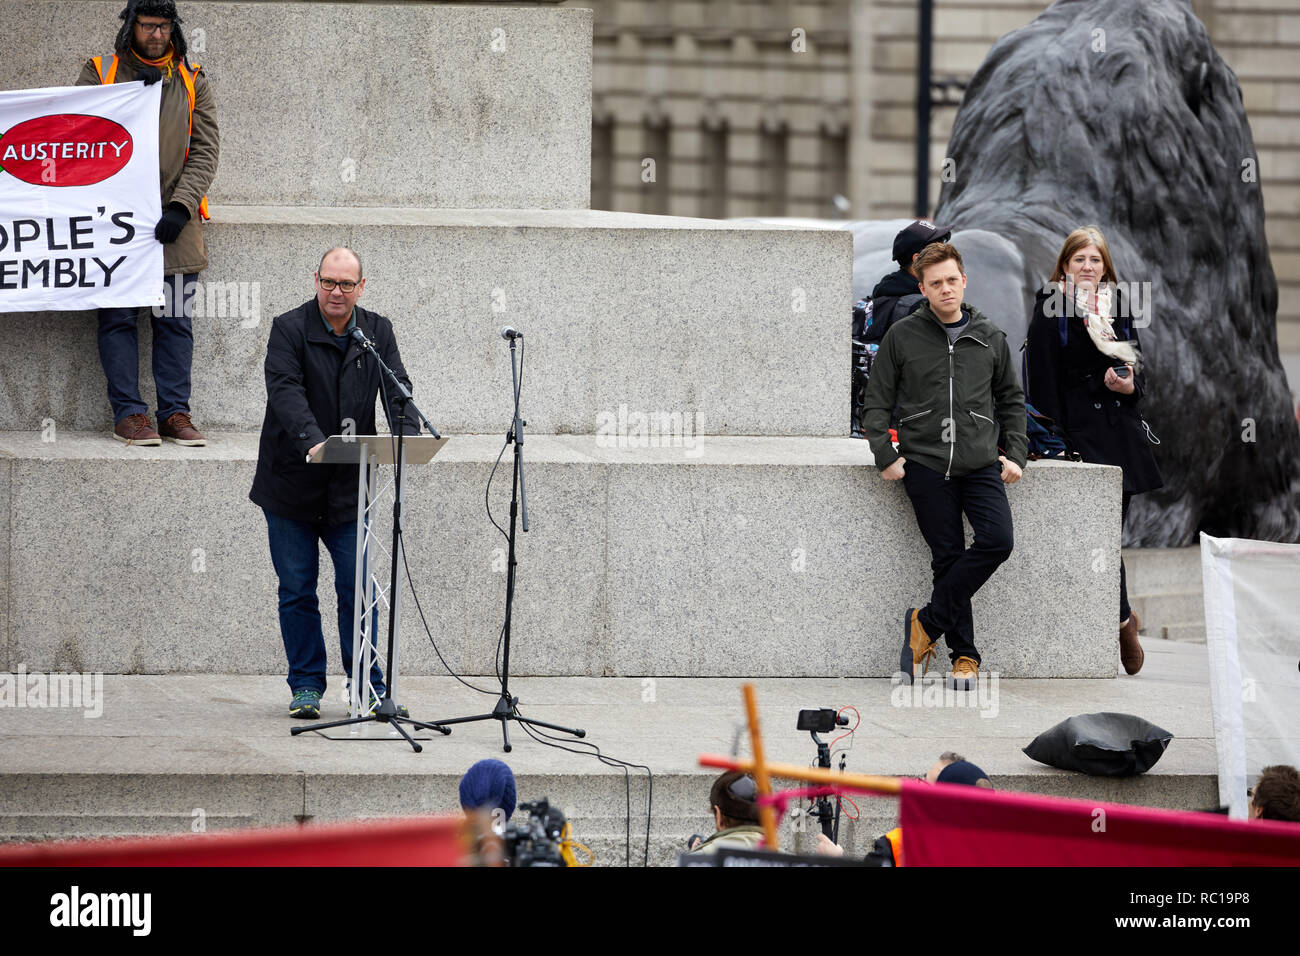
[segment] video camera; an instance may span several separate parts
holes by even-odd
[[[829,733],[837,727],[849,726],[849,716],[839,716],[834,708],[800,709],[796,728],[801,731],[808,731],[818,748],[817,767],[831,769],[830,745],[819,738],[818,733]],[[807,814],[818,821],[823,833],[830,839],[837,842],[841,804],[836,800],[833,805],[828,797],[823,796],[816,799]],[[846,761],[845,756],[841,754],[839,769],[844,770]]]
[[[520,804],[519,809],[528,813],[528,820],[524,825],[507,824],[503,838],[511,867],[564,867],[569,865],[562,848],[567,823],[564,813],[558,808],[550,806],[548,800],[544,798],[539,800]]]

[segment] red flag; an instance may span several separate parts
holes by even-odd
[[[903,865],[911,866],[1300,866],[1300,823],[1232,820],[1217,814],[1167,810],[988,790],[977,787],[906,780],[901,784],[900,819],[903,835]]]
[[[463,862],[464,852],[461,840],[462,820],[458,817],[428,817],[411,819],[373,821],[231,831],[208,834],[136,839],[95,840],[12,845],[0,848],[0,866],[80,867],[185,866],[457,866]]]

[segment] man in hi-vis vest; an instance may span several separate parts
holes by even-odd
[[[137,308],[100,309],[98,319],[98,344],[114,418],[113,438],[130,445],[160,445],[163,438],[181,445],[205,445],[205,439],[190,419],[191,364],[193,351],[192,304],[198,273],[209,265],[200,222],[207,214],[205,195],[216,173],[220,145],[214,103],[206,75],[186,58],[187,48],[174,0],[131,0],[119,16],[124,21],[111,54],[90,58],[82,69],[77,86],[141,80],[147,85],[163,82],[159,122],[159,156],[162,215],[155,228],[155,238],[164,245],[165,305],[152,309],[153,345],[152,366],[157,394],[159,430],[154,429],[139,391],[138,374]]]

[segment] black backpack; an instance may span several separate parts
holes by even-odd
[[[897,320],[908,315],[918,307],[924,298],[919,292],[887,301],[882,309],[876,311],[874,300],[869,295],[853,305],[851,330],[852,352],[851,377],[851,436],[861,437],[859,423],[872,364],[884,335]]]

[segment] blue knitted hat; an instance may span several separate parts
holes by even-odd
[[[508,820],[514,814],[516,803],[516,785],[514,776],[508,765],[497,759],[485,759],[474,764],[464,775],[459,786],[459,797],[462,809],[473,810],[502,808]]]
[[[936,782],[957,784],[976,785],[979,779],[987,779],[987,775],[976,765],[968,761],[963,760],[946,765],[938,776]]]

